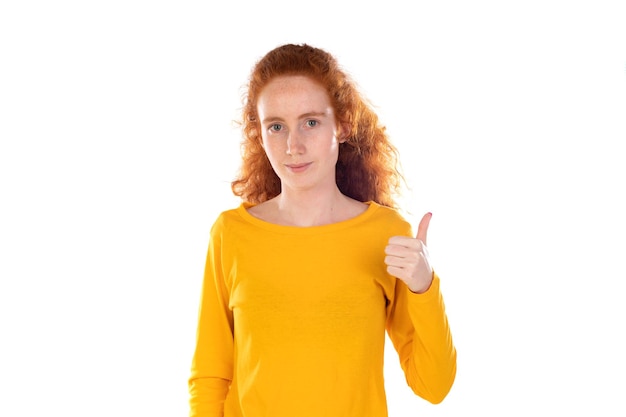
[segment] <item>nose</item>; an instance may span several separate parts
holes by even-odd
[[[304,144],[302,138],[296,133],[291,132],[288,137],[286,145],[286,153],[291,156],[296,155],[300,155],[304,153]]]

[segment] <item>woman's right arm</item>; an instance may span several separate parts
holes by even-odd
[[[233,319],[232,312],[229,308],[229,292],[224,280],[222,260],[222,229],[219,221],[212,227],[204,275],[198,319],[195,351],[193,357],[189,382],[190,404],[190,417],[223,417],[224,402],[231,383],[233,371]]]

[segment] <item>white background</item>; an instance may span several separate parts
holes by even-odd
[[[626,14],[618,1],[445,1],[429,2],[369,1],[209,1],[5,1],[0,8],[0,416],[184,416],[187,412],[187,380],[195,333],[195,321],[209,228],[218,212],[238,204],[228,189],[239,160],[239,133],[230,121],[237,117],[243,85],[253,63],[271,48],[286,42],[306,42],[334,53],[378,110],[399,149],[411,191],[403,202],[410,218],[433,211],[428,245],[439,275],[459,356],[457,381],[444,403],[435,406],[413,396],[406,387],[394,351],[389,351],[386,367],[390,416],[529,415],[567,415],[624,416],[625,362],[623,283],[626,223],[624,144],[626,134]]]

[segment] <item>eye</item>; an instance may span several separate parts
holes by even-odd
[[[275,123],[270,125],[269,124],[268,130],[272,131],[273,132],[277,132],[281,131],[283,127],[281,124]]]
[[[318,125],[318,121],[316,120],[307,120],[306,122],[306,126],[309,127],[314,127]]]

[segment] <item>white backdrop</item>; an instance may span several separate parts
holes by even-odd
[[[405,385],[394,351],[388,351],[386,372],[391,416],[625,415],[624,305],[621,288],[625,277],[624,140],[626,136],[626,18],[617,1],[451,1],[425,2],[321,1],[208,2],[127,0],[102,2],[56,1],[6,1],[0,7],[0,415],[181,416],[187,413],[187,380],[194,339],[196,314],[209,229],[218,212],[238,204],[228,189],[239,160],[239,133],[231,124],[240,106],[241,88],[253,63],[268,50],[284,42],[306,42],[334,53],[379,111],[398,147],[412,191],[403,202],[410,218],[433,211],[428,245],[439,275],[459,356],[457,381],[443,404],[433,406],[413,396]]]

